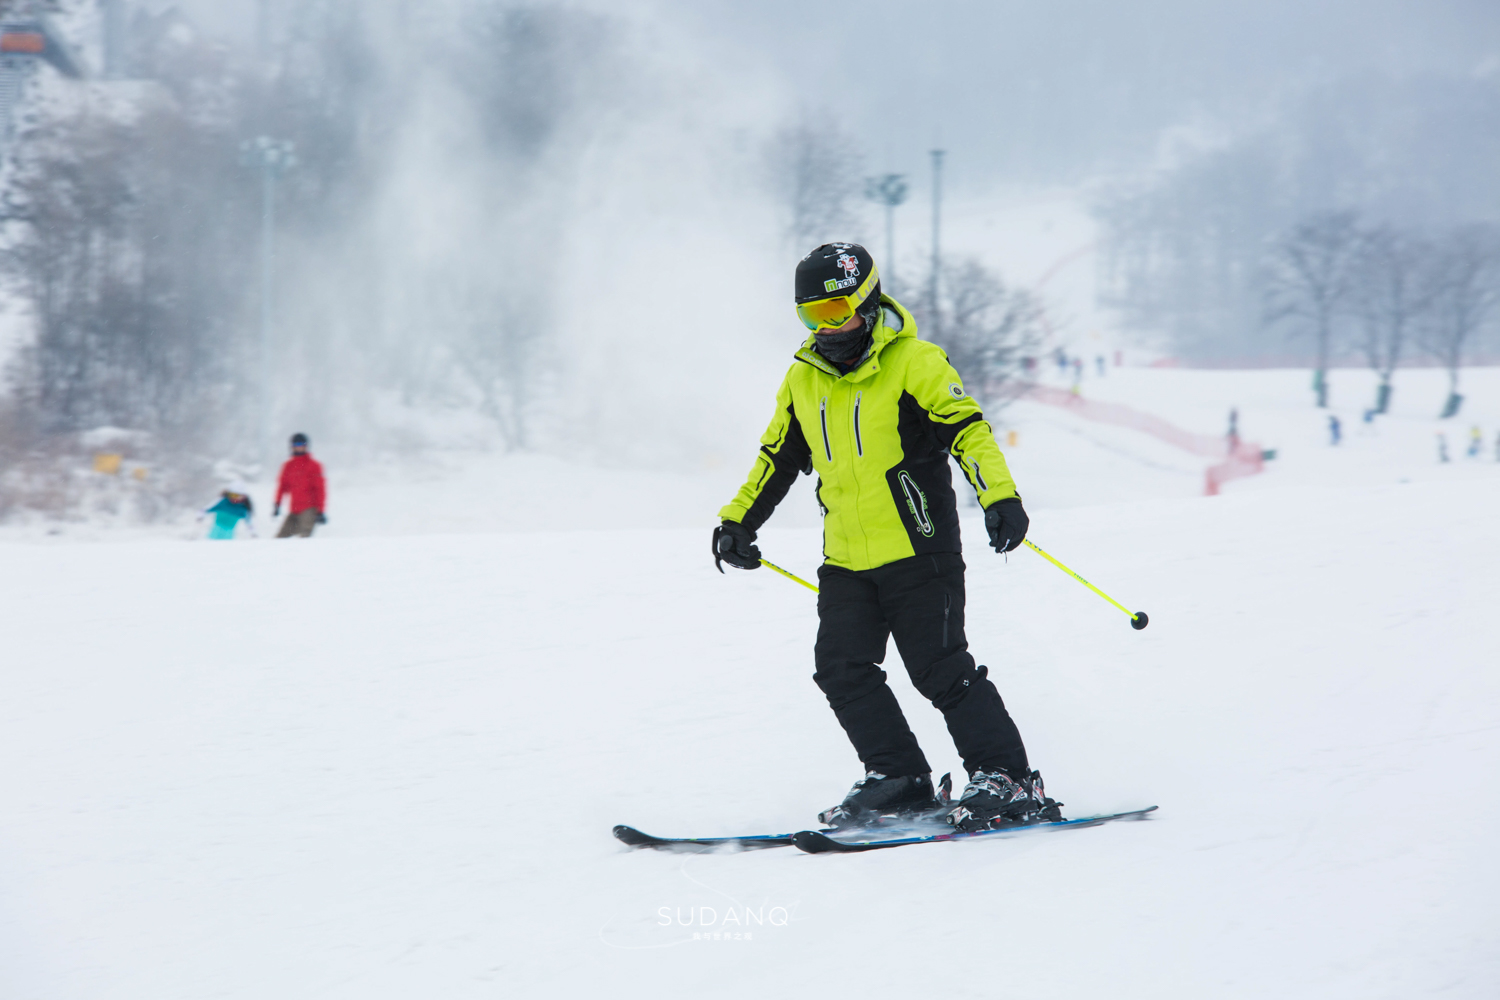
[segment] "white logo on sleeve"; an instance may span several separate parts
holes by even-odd
[[[950,383],[948,389],[955,400],[962,399],[966,396],[966,393],[962,386],[957,383]]]

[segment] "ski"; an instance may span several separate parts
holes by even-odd
[[[807,853],[851,853],[890,848],[915,844],[962,840],[1036,830],[1097,826],[1117,820],[1142,820],[1159,807],[1154,805],[1142,809],[1118,813],[1011,826],[972,832],[952,832],[903,837],[856,840],[843,840],[835,839],[822,832],[809,830],[796,833],[792,838],[796,847]]]
[[[753,850],[793,845],[795,833],[708,838],[662,838],[647,834],[627,825],[613,826],[613,835],[628,846],[680,852],[695,853],[732,845],[742,850]],[[943,775],[937,786],[938,800],[932,808],[915,813],[884,816],[858,831],[868,833],[891,827],[898,829],[914,829],[929,823],[941,823],[942,818],[951,806],[952,778],[951,773]],[[845,829],[845,833],[857,832]]]
[[[613,835],[628,846],[680,852],[699,852],[729,845],[745,850],[793,846],[795,833],[707,838],[666,838],[653,836],[627,825],[615,825]],[[869,826],[838,831],[830,829],[821,832],[832,833],[872,835],[882,831],[911,831],[933,826],[942,829],[942,817],[950,806],[945,804],[940,808],[910,815],[885,817]]]
[[[708,838],[663,838],[650,835],[626,825],[616,825],[613,829],[614,837],[631,847],[688,853],[698,853],[731,845],[743,850],[754,850],[789,846],[793,845],[793,834],[754,835]]]

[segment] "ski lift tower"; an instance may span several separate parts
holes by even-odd
[[[76,79],[84,76],[82,64],[36,1],[12,5],[0,22],[0,158],[8,151],[15,125],[16,109],[23,96],[26,84],[42,62],[48,63],[65,76]]]
[[[887,174],[882,176],[867,178],[865,194],[868,199],[884,206],[886,219],[886,253],[884,274],[889,280],[887,287],[893,287],[895,279],[894,227],[893,209],[905,202],[908,192],[908,187],[903,175],[895,174]]]

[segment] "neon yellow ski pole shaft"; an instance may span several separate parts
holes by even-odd
[[[815,593],[819,592],[818,587],[808,582],[763,558],[760,561],[761,565],[768,567],[777,573],[789,579],[806,587]]]
[[[1137,630],[1144,629],[1149,621],[1148,617],[1145,612],[1132,612],[1074,571],[1043,550],[1028,539],[1023,539],[1026,545],[1114,606],[1130,616],[1132,628]]]

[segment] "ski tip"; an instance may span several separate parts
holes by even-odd
[[[634,847],[640,847],[649,846],[658,839],[626,825],[614,825],[612,834],[619,840],[627,845]]]
[[[796,833],[793,837],[793,843],[800,850],[806,853],[814,854],[845,851],[846,846],[817,831],[808,830]]]
[[[793,843],[799,849],[809,854],[832,853],[853,853],[876,849],[880,847],[893,846],[896,841],[874,841],[854,842],[837,840],[822,832],[809,830],[797,833],[793,837]]]

